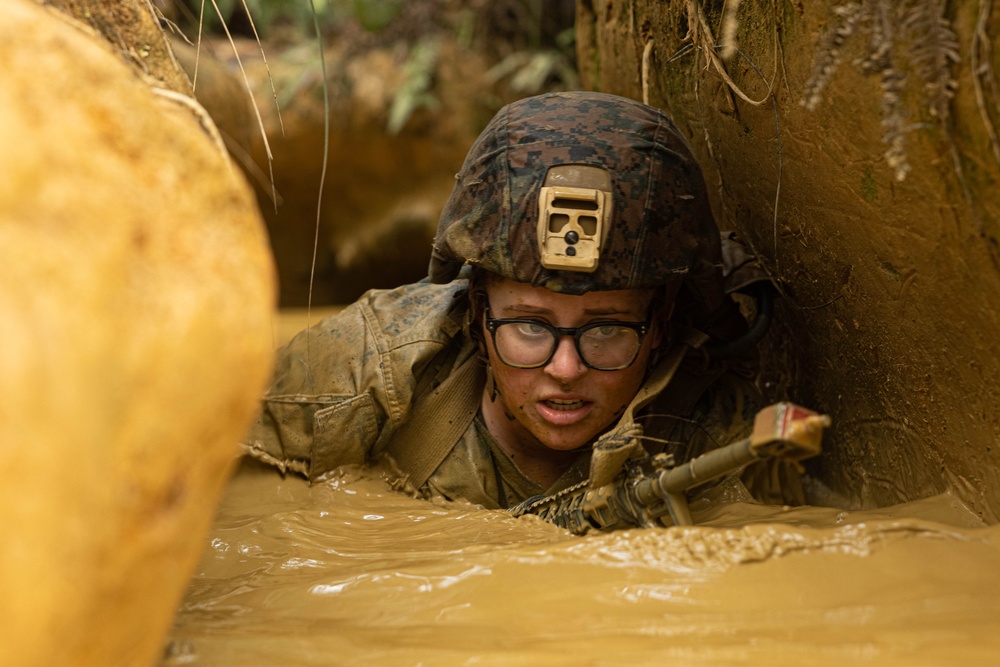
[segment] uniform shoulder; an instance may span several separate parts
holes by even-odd
[[[462,322],[468,307],[467,294],[467,280],[459,279],[443,285],[422,281],[388,290],[371,290],[358,299],[371,328],[382,338],[394,341],[394,346],[423,341],[443,341],[451,338],[461,330]]]

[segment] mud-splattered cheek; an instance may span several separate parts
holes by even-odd
[[[527,415],[529,412],[529,408],[531,404],[526,403],[516,405],[516,411],[522,415]]]

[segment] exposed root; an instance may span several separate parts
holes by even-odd
[[[987,81],[993,94],[993,105],[1000,110],[1000,102],[997,98],[997,86],[991,63],[991,41],[987,31],[987,27],[992,5],[992,0],[980,0],[980,9],[972,42],[971,56],[972,79],[977,105],[995,158],[1000,165],[1000,142],[989,111],[983,86],[983,78]]]
[[[649,104],[649,89],[650,63],[654,41],[650,39],[646,43],[644,48],[642,57],[641,74],[642,100],[644,104]]]
[[[158,22],[166,26],[172,34],[180,38],[189,46],[195,46],[191,41],[175,22],[166,17],[160,9],[154,5],[155,15]],[[171,51],[171,58],[175,57]]]
[[[952,159],[954,170],[963,194],[967,206],[979,232],[983,232],[982,223],[977,212],[972,196],[967,184],[961,162],[960,154],[956,145],[949,134],[949,151]]]
[[[843,298],[844,294],[840,293],[828,301],[817,305],[812,305],[806,306],[798,304],[792,301],[790,301],[794,307],[800,310],[816,310],[825,308],[830,306],[837,301]]]
[[[729,443],[719,442],[708,428],[700,421],[672,413],[656,412],[649,412],[635,416],[634,421],[641,422],[644,420],[659,419],[665,419],[680,423],[686,424],[705,435],[710,442],[718,449]],[[637,437],[643,440],[645,440],[659,444],[682,445],[687,443],[659,438],[643,434]]]
[[[772,251],[775,273],[778,273],[778,257],[777,238],[778,216],[783,170],[783,153],[777,100],[772,96],[772,104],[774,116],[778,166],[777,171],[777,179],[772,218],[773,230],[773,247]],[[755,63],[741,51],[736,51],[758,74],[762,80],[766,81],[763,73]]]
[[[277,202],[277,194],[275,190],[273,171],[273,156],[259,109],[253,96],[253,90],[232,36],[216,0],[210,0],[212,5],[216,12],[232,48],[242,75],[246,89],[251,100],[267,157],[272,191],[271,195],[273,201]],[[201,23],[199,29],[199,45],[201,34]],[[202,0],[202,12],[204,9],[204,0]],[[197,67],[197,54],[196,56],[196,69]]]
[[[243,167],[244,171],[261,187],[262,192],[268,196],[274,196],[278,197],[271,202],[276,206],[283,204],[283,199],[280,193],[276,192],[273,187],[271,192],[267,191],[268,186],[274,184],[269,182],[269,177],[257,164],[253,157],[247,150],[224,131],[219,130],[224,142],[234,160]]]
[[[323,158],[317,200],[314,243],[310,269],[309,288],[307,300],[307,323],[311,325],[311,312],[321,221],[321,209],[329,158],[330,114],[329,86],[323,44],[318,15],[315,5],[314,0],[309,0],[312,12],[322,75],[324,107],[324,135]],[[311,349],[307,338],[306,366],[311,368]]]
[[[778,77],[779,68],[781,75],[780,80],[785,82],[785,87],[786,93],[790,93],[786,68],[785,69],[784,54],[781,42],[780,29],[783,25],[778,0],[774,1],[774,23],[773,38],[774,42],[775,76],[776,81]]]
[[[249,7],[246,0],[241,0],[242,4],[260,51],[262,59],[271,89],[275,105],[278,121],[282,136],[285,136],[284,128],[277,96],[274,84],[266,58],[266,56]]]
[[[195,91],[196,89],[200,63],[201,43],[204,25],[204,18],[205,0],[200,3],[200,8],[198,20],[198,30],[196,46],[194,72],[192,78],[192,86]]]
[[[195,99],[172,90],[160,87],[151,87],[152,93],[182,105],[195,114],[202,127],[213,141],[223,157],[228,169],[232,172],[232,163],[224,142],[219,131],[211,117],[201,104]]]
[[[184,72],[174,55],[173,49],[169,48],[169,44],[165,34],[162,36],[165,54],[169,59],[173,68],[178,72]],[[151,0],[146,0],[146,6],[148,11],[152,17],[155,24],[159,25],[159,21],[164,18],[161,12],[152,4]],[[172,26],[172,30],[177,27],[171,22],[167,21],[168,26]]]
[[[770,85],[766,94],[759,100],[752,99],[729,77],[721,58],[717,51],[718,45],[698,0],[688,0],[689,15],[693,14],[696,18],[696,27],[695,32],[697,36],[694,41],[696,46],[704,39],[705,43],[702,49],[706,54],[710,63],[725,83],[730,91],[746,102],[754,106],[760,106],[770,98],[772,91]]]

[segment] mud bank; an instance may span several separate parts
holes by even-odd
[[[722,60],[723,21],[721,3],[665,3],[648,0],[608,3],[578,2],[578,52],[581,74],[587,87],[641,99],[668,110],[688,137],[703,166],[720,227],[740,230],[787,293],[777,309],[775,329],[765,344],[765,382],[775,398],[788,397],[834,417],[824,454],[810,469],[843,497],[828,500],[856,507],[879,507],[951,490],[992,523],[1000,516],[1000,338],[996,334],[1000,321],[1000,153],[994,128],[1000,123],[1000,103],[992,83],[999,64],[1000,15],[986,3],[927,3],[741,3],[733,21],[736,53]],[[801,103],[816,100],[815,111]]]
[[[4,508],[0,566],[0,662],[9,665],[148,665],[161,653],[163,636],[203,546],[214,508],[236,453],[236,444],[256,408],[270,365],[275,272],[252,193],[211,135],[212,123],[183,91],[158,74],[157,52],[167,52],[158,27],[145,3],[68,3],[91,19],[95,26],[27,0],[7,0],[0,5],[0,281],[0,453],[0,501]],[[113,47],[99,35],[115,14],[146,19],[154,40],[128,21],[120,26]]]

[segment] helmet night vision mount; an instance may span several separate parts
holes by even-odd
[[[605,242],[610,222],[612,204],[610,175],[604,168],[586,165],[565,164],[550,167],[539,193],[539,212],[537,233],[541,265],[549,269],[593,273],[599,265],[601,247]]]

